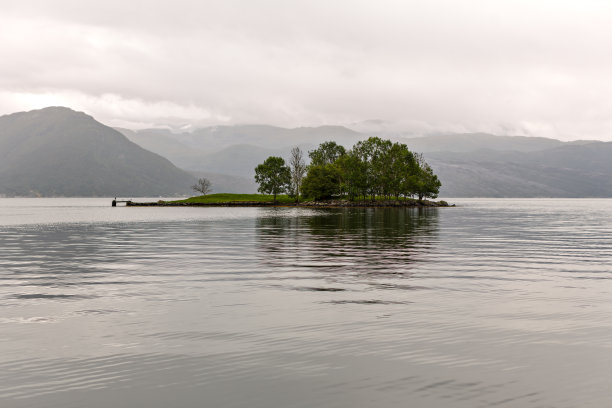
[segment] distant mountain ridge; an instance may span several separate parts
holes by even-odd
[[[325,141],[334,140],[338,143],[351,145],[356,141],[362,138],[362,134],[341,126],[331,126],[284,128],[267,125],[236,125],[234,126],[217,126],[197,129],[189,133],[181,133],[174,135],[177,141],[194,148],[209,150],[213,146],[217,150],[235,145],[246,144],[266,148],[276,149],[297,144],[307,144],[316,146]]]
[[[168,196],[188,194],[195,177],[179,169],[166,159],[131,142],[119,132],[94,120],[91,116],[62,107],[51,107],[43,109],[0,116],[0,194],[11,196]]]
[[[528,152],[480,150],[467,153],[447,152],[435,152],[427,155],[432,166],[443,181],[443,194],[450,197],[612,197],[612,142],[593,142],[584,144],[567,144],[547,150]]]
[[[392,140],[403,142],[413,151],[423,153],[442,181],[441,197],[612,197],[612,167],[608,166],[612,151],[608,151],[610,144],[590,140],[565,142],[554,139],[518,136],[498,136],[481,133],[439,134],[421,137],[390,136]],[[176,165],[191,171],[210,174],[217,191],[234,191],[239,187],[252,189],[244,192],[255,192],[256,186],[253,182],[254,167],[269,156],[275,155],[287,158],[291,147],[299,146],[306,151],[315,148],[321,141],[334,140],[347,147],[369,136],[346,128],[333,127],[286,129],[263,125],[232,126],[202,128],[191,133],[174,134],[166,130],[123,131],[130,139],[144,147],[167,157]]]
[[[564,145],[564,142],[554,139],[538,137],[512,136],[500,136],[483,133],[460,133],[458,134],[441,134],[412,138],[405,138],[404,141],[412,150],[424,153],[441,151],[458,152],[469,152],[477,150],[485,149],[501,151],[509,151],[528,152],[544,150]]]
[[[122,133],[130,140],[146,149],[166,157],[177,166],[199,176],[204,175],[211,180],[214,192],[232,192],[255,193],[258,187],[254,182],[254,168],[269,156],[274,155],[285,157],[293,146],[298,146],[306,152],[314,148],[324,141],[333,140],[349,146],[364,138],[364,135],[340,126],[305,127],[290,129],[266,125],[239,125],[235,126],[217,126],[198,129],[192,132],[175,133],[165,129],[146,129],[137,131],[119,128],[115,129]]]
[[[364,139],[364,135],[340,126],[303,127],[290,129],[266,125],[238,125],[236,126],[217,126],[197,129],[192,132],[175,133],[165,129],[146,129],[137,131],[119,128],[115,129],[122,133],[132,141],[147,149],[167,157],[173,162],[184,168],[192,170],[201,170],[203,166],[208,167],[202,159],[203,155],[230,149],[236,146],[254,146],[257,150],[276,151],[282,151],[298,145],[306,149],[313,149],[321,143],[329,140],[333,140],[340,144],[351,146],[359,140]]]
[[[94,120],[91,116],[62,107],[53,107],[32,111],[0,116],[0,195],[15,196],[170,196],[191,194],[190,187],[197,177],[208,177],[212,182],[214,192],[255,192],[257,187],[253,179],[254,167],[272,154],[287,158],[291,147],[299,146],[306,152],[324,141],[333,140],[348,147],[369,136],[340,126],[330,126],[288,129],[264,125],[223,126],[198,129],[190,133],[173,133],[167,130],[153,129],[138,131],[110,128]],[[442,181],[441,197],[612,197],[612,143],[592,141],[563,142],[555,139],[475,134],[440,134],[416,138],[393,136],[392,140],[406,143],[411,150],[423,153]]]

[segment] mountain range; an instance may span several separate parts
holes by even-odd
[[[517,136],[499,136],[481,133],[437,134],[421,137],[391,136],[392,140],[404,143],[413,151],[422,153],[442,180],[441,197],[612,197],[612,166],[608,165],[612,152],[612,143],[587,140],[565,142],[548,138]],[[253,181],[254,168],[268,156],[275,155],[287,158],[291,147],[298,146],[307,152],[323,141],[334,140],[348,148],[369,136],[344,127],[328,127],[287,129],[267,126],[206,127],[192,133],[174,133],[168,130],[121,131],[131,140],[150,150],[166,156],[177,166],[210,177],[215,189],[231,192],[256,192],[256,185]],[[218,179],[220,175],[225,175],[225,180]]]
[[[119,132],[94,120],[91,116],[62,107],[52,107],[43,109],[0,116],[0,194],[7,196],[168,196],[187,194],[195,180],[194,176],[178,168],[166,159],[135,144]]]
[[[163,129],[147,129],[143,130],[113,129],[98,122],[91,116],[62,107],[52,107],[43,109],[0,116],[0,196],[174,196],[191,194],[190,187],[198,176],[212,180],[214,192],[253,193],[258,189],[254,181],[254,168],[272,154],[287,158],[292,147],[298,146],[306,152],[324,141],[333,140],[348,148],[370,136],[342,126],[305,127],[290,129],[264,125],[220,126],[198,129],[192,132],[177,133]],[[567,142],[546,138],[514,136],[498,136],[480,133],[436,134],[420,137],[392,134],[392,140],[404,143],[414,152],[422,152],[442,181],[441,197],[612,197],[612,143],[586,140]]]
[[[442,193],[449,197],[612,197],[612,143],[594,142],[585,144],[564,144],[554,148],[529,152],[483,150],[478,150],[466,153],[452,152],[430,152],[426,156],[443,183]]]

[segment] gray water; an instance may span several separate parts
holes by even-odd
[[[612,405],[610,378],[612,358],[612,200],[455,200],[458,208],[422,209],[355,209],[315,210],[280,208],[111,208],[109,199],[0,199],[0,407],[493,407],[600,407]]]

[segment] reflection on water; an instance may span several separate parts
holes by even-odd
[[[435,209],[349,209],[315,210],[287,208],[178,209],[174,208],[109,208],[105,201],[70,199],[20,201],[0,199],[0,407],[214,407],[368,407],[372,406],[533,407],[608,406],[611,401],[607,381],[612,333],[612,285],[612,200],[465,200],[460,207]]]
[[[420,256],[436,241],[438,209],[408,209],[382,208],[378,209],[334,209],[318,211],[314,214],[286,216],[282,211],[257,218],[257,248],[261,250],[263,262],[273,268],[303,269],[316,274],[327,282],[354,286],[362,285],[392,288],[396,283],[405,288],[410,285],[400,282],[391,283],[371,280],[376,276],[380,278],[411,275],[411,263],[418,262]],[[295,286],[295,290],[335,291],[339,292],[347,289],[328,287],[311,287]],[[374,301],[369,299],[363,302],[389,302],[381,299]],[[345,298],[331,302],[346,302]]]
[[[357,208],[355,209],[336,209],[320,210],[315,213],[304,216],[297,215],[290,217],[284,215],[281,209],[277,214],[257,218],[257,231],[262,237],[268,235],[292,240],[295,238],[308,240],[310,244],[320,247],[329,247],[328,241],[334,248],[341,247],[346,247],[350,249],[372,249],[377,250],[389,248],[394,250],[416,245],[421,240],[421,236],[434,234],[437,227],[438,208],[409,208],[401,209],[393,208],[365,209]]]

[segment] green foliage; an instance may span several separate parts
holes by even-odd
[[[340,173],[336,165],[332,164],[328,164],[324,165],[310,166],[307,176],[303,179],[302,190],[304,196],[313,198],[317,200],[330,198],[335,195],[339,194],[340,190]]]
[[[341,183],[340,190],[344,193],[348,195],[349,199],[353,200],[358,197],[366,195],[368,188],[367,179],[368,181],[368,168],[367,163],[353,151],[346,155],[339,158],[336,163],[339,170]]]
[[[327,198],[339,194],[347,197],[351,200],[361,198],[374,200],[418,196],[419,200],[437,197],[441,184],[431,168],[424,160],[422,155],[411,152],[405,144],[395,143],[375,137],[356,143],[348,153],[333,142],[325,142],[317,149],[310,152],[310,156],[313,161],[309,169],[302,188],[305,195],[318,199]]]
[[[281,193],[285,192],[289,189],[291,181],[291,175],[289,167],[285,166],[285,161],[280,157],[270,156],[263,163],[258,165],[255,169],[255,179],[259,186],[258,191],[265,194],[272,194],[274,197],[274,201],[276,201],[276,196]]]
[[[419,176],[415,184],[416,187],[415,192],[418,196],[420,201],[424,198],[437,198],[441,184],[441,183],[429,165],[425,163],[423,167],[419,169],[420,171]]]
[[[320,144],[318,148],[314,150],[309,152],[309,156],[311,160],[311,166],[319,166],[323,165],[332,164],[342,156],[346,154],[346,149],[342,146],[333,141],[328,141]]]

